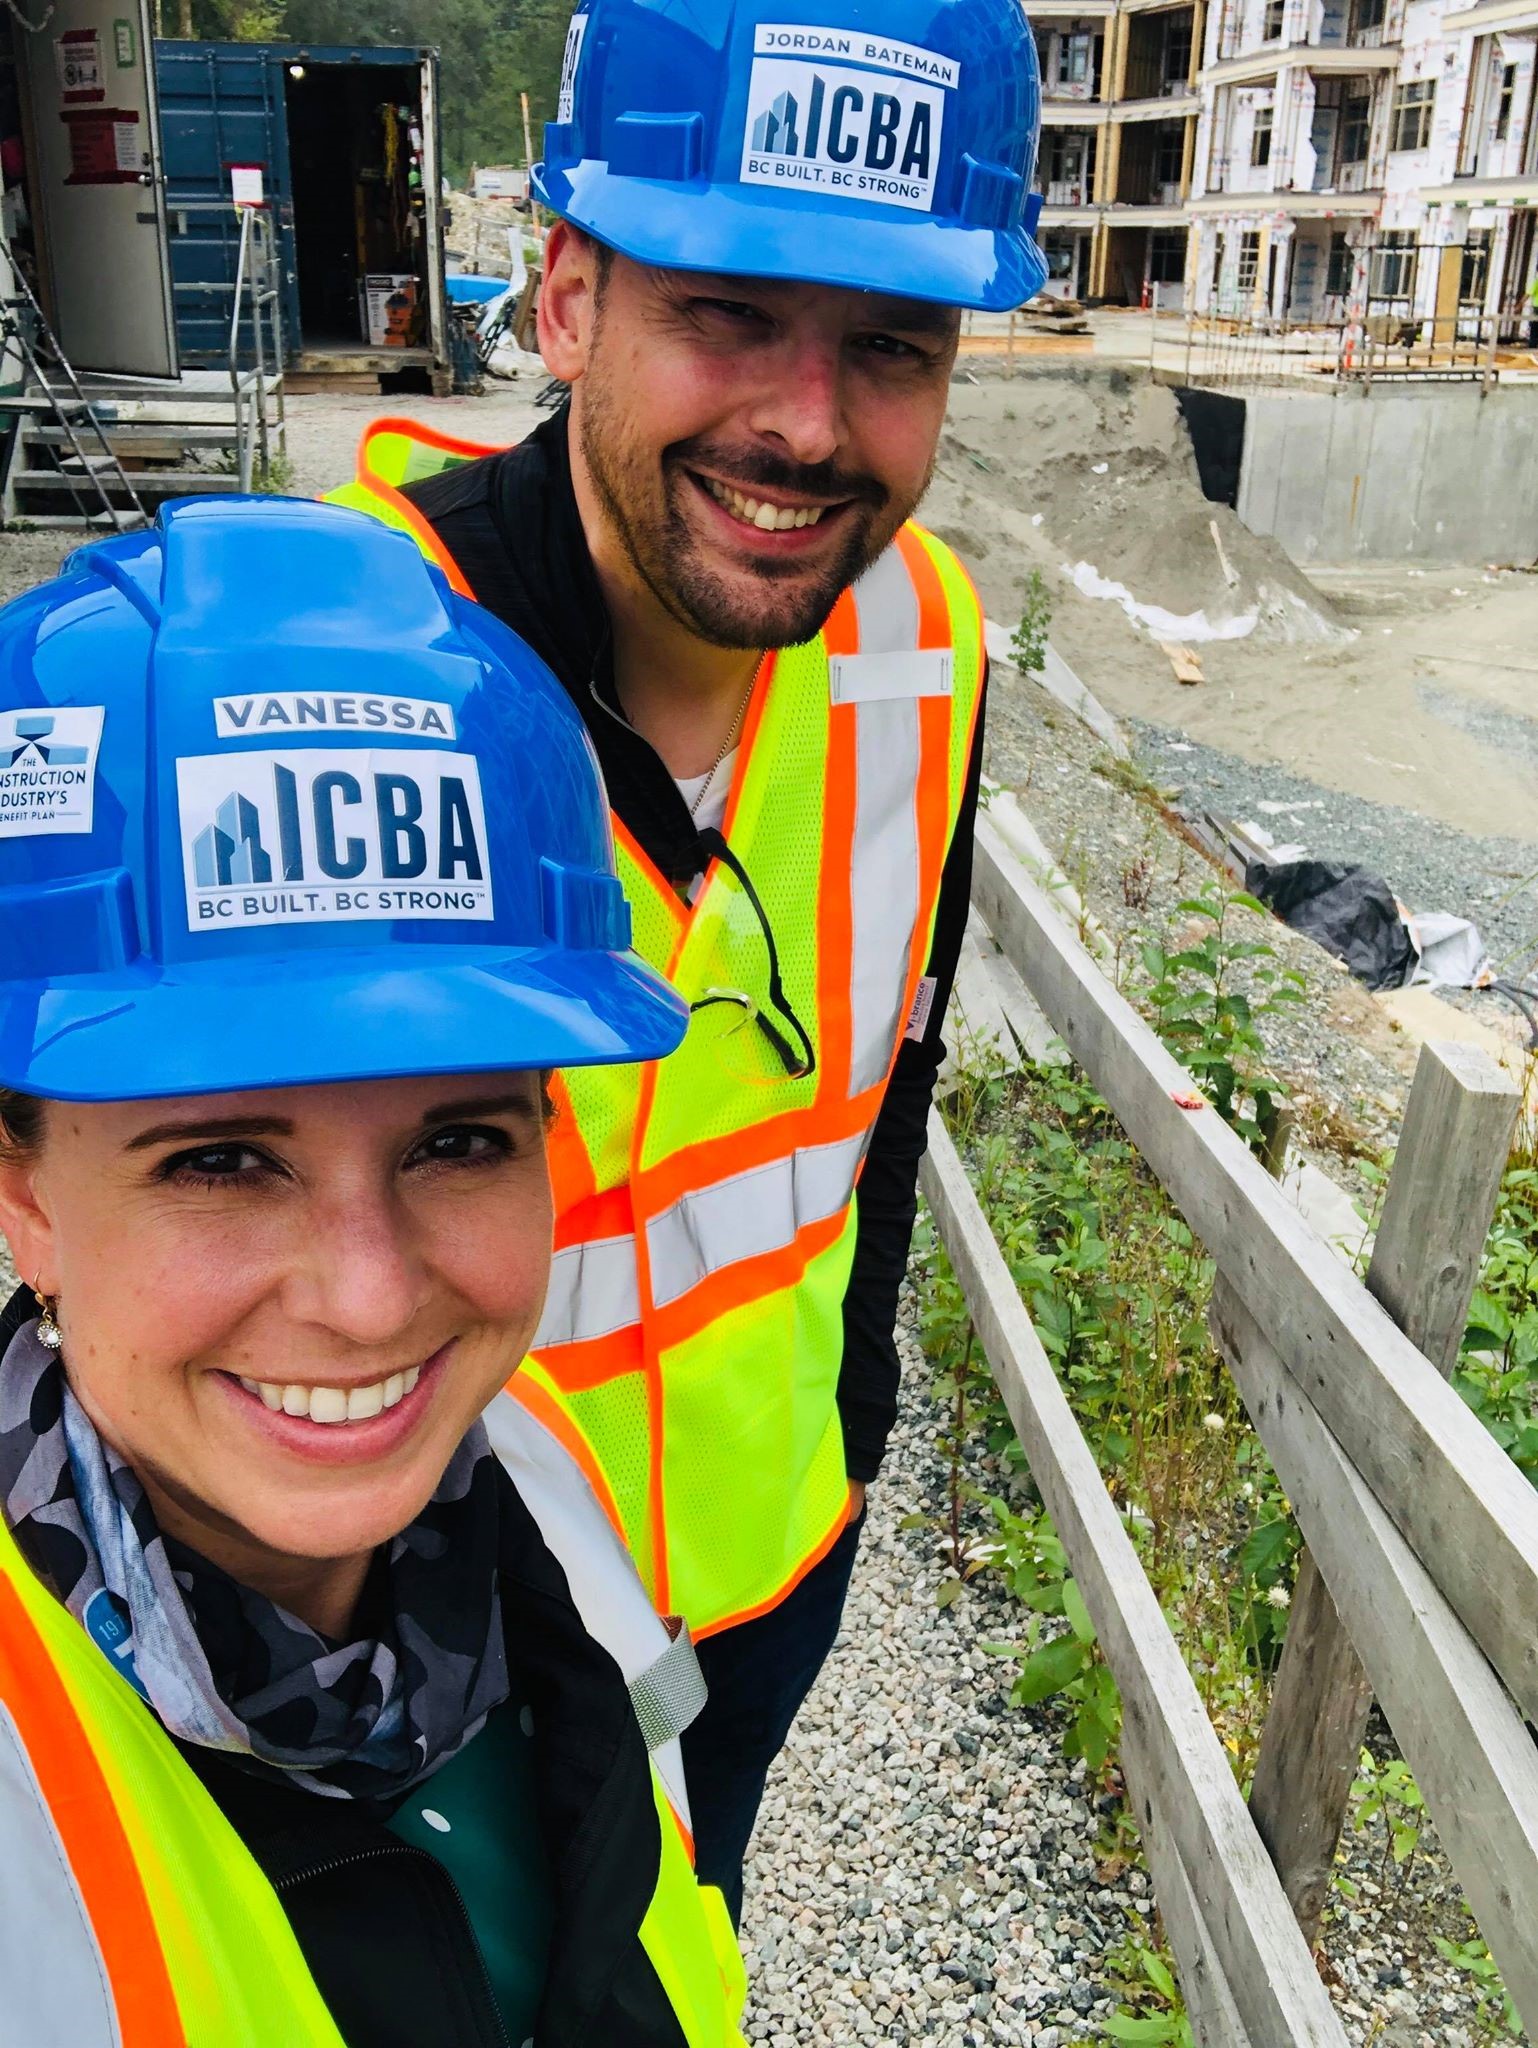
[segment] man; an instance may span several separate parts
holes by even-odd
[[[763,0],[679,12],[650,0],[594,0],[571,20],[558,111],[535,184],[559,218],[547,241],[538,333],[546,365],[569,389],[570,407],[518,447],[490,455],[392,421],[365,436],[357,482],[336,495],[410,528],[456,581],[533,642],[581,708],[604,771],[639,951],[673,978],[695,1013],[684,1049],[659,1067],[566,1072],[552,1144],[558,1208],[555,1272],[536,1353],[514,1384],[530,1399],[559,1400],[581,1431],[656,1602],[691,1625],[711,1697],[685,1738],[700,1874],[741,1911],[742,1862],[768,1768],[837,1633],[864,1505],[896,1410],[895,1320],[945,1006],[967,913],[984,667],[976,596],[949,550],[908,522],[930,479],[964,307],[1006,309],[1035,293],[1046,269],[1028,231],[1040,92],[1032,39],[1017,0],[890,0],[822,0],[816,27]]]

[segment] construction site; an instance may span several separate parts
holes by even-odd
[[[1538,359],[1528,331],[1537,7],[1358,0],[1345,9],[1058,0],[1032,12],[1047,91],[1041,182],[1047,295],[1015,313],[964,315],[938,457],[917,518],[966,565],[987,622],[986,748],[971,905],[898,1330],[903,1399],[833,1654],[772,1773],[747,1865],[745,2038],[770,2048],[1057,2048],[1102,2041],[1210,2048],[1463,2048],[1538,2037],[1538,1168]],[[41,37],[0,32],[0,129],[12,136],[0,240],[0,602],[40,585],[79,547],[190,496],[321,495],[351,477],[361,432],[382,414],[488,449],[522,441],[561,399],[532,343],[540,227],[518,165],[446,179],[435,58],[425,50],[178,42],[74,0]],[[1437,76],[1459,111],[1421,129],[1419,78]],[[1412,208],[1405,146],[1429,153]]]

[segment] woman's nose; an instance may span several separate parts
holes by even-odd
[[[429,1299],[430,1281],[426,1264],[411,1232],[408,1217],[386,1199],[363,1200],[356,1195],[330,1213],[308,1218],[307,1240],[287,1291],[289,1311],[299,1320],[315,1323],[354,1344],[384,1344],[407,1329]]]

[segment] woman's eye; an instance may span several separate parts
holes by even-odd
[[[508,1156],[512,1149],[512,1141],[506,1132],[494,1127],[450,1125],[433,1132],[416,1147],[407,1163],[433,1165],[489,1162]]]
[[[233,1143],[221,1143],[183,1151],[172,1155],[163,1162],[159,1173],[162,1179],[194,1182],[204,1185],[227,1184],[268,1170],[271,1164],[262,1154],[245,1145]]]

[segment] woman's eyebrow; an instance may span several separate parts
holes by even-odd
[[[292,1136],[294,1128],[292,1121],[284,1118],[247,1116],[212,1119],[192,1119],[155,1125],[138,1134],[127,1142],[126,1150],[142,1149],[171,1140],[210,1140],[237,1137]]]
[[[512,1092],[498,1095],[457,1100],[429,1107],[421,1116],[423,1125],[465,1121],[480,1117],[510,1113],[521,1115],[532,1121],[538,1121],[540,1114],[536,1099],[527,1092]]]

